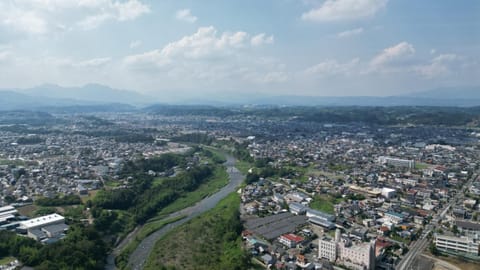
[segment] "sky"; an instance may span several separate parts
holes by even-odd
[[[439,87],[480,86],[480,0],[282,0],[193,0],[189,1],[175,0],[150,1],[144,0],[1,0],[0,5],[0,89],[26,88],[47,83],[69,86],[79,86],[90,83],[98,83],[121,89],[128,89],[164,99],[215,97],[302,95],[321,96],[380,96],[397,95]]]

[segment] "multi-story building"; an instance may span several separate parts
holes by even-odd
[[[294,248],[295,247],[300,243],[304,241],[304,238],[296,235],[294,234],[285,234],[283,235],[282,235],[278,238],[279,242],[286,246],[290,248]]]
[[[456,220],[455,223],[457,227],[460,232],[465,233],[465,235],[472,238],[479,239],[480,237],[480,223],[476,223],[468,221],[460,220]]]
[[[325,238],[319,240],[319,258],[325,258],[332,262],[336,262],[356,270],[371,270],[375,269],[375,242],[369,243],[354,244],[348,239],[341,239],[340,230],[336,229],[335,238],[336,239],[332,240]]]
[[[391,223],[396,224],[400,223],[404,220],[404,216],[400,213],[392,212],[386,212],[384,215],[384,220]]]
[[[378,158],[378,162],[382,164],[390,165],[396,167],[401,167],[411,169],[415,167],[415,161],[413,160],[409,160],[396,158],[383,156],[381,156]]]
[[[443,235],[436,234],[434,241],[436,246],[438,250],[442,251],[446,251],[472,254],[473,255],[479,255],[479,243],[477,240],[467,237],[459,237]]]
[[[327,259],[332,262],[336,261],[337,255],[337,242],[330,240],[332,239],[325,238],[319,240],[319,258],[323,258]]]

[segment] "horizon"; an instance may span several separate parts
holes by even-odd
[[[353,0],[301,1],[248,1],[239,3],[180,1],[108,0],[102,1],[14,1],[0,3],[0,89],[23,89],[45,84],[79,87],[91,83],[105,85],[115,89],[131,90],[149,96],[175,100],[253,96],[261,97],[290,96],[336,97],[349,96],[381,97],[398,96],[439,88],[460,87],[478,87],[480,80],[476,74],[480,74],[480,37],[474,34],[480,29],[478,15],[480,5],[478,1],[445,2],[427,1],[413,4],[402,1],[372,0],[357,0],[356,10],[352,4]]]

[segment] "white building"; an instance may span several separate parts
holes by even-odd
[[[346,266],[349,268],[357,270],[371,270],[375,269],[375,242],[369,243],[364,243],[353,245],[349,239],[342,240],[341,237],[340,231],[338,228],[336,231],[334,240],[326,239],[319,239],[319,258],[323,258],[327,259],[331,262],[335,262]]]
[[[409,160],[396,158],[384,156],[380,156],[378,159],[378,162],[385,165],[390,165],[396,167],[402,167],[412,169],[415,167],[415,161],[413,160]]]
[[[390,199],[395,197],[396,195],[396,190],[394,189],[384,187],[383,189],[382,187],[381,195],[387,199]]]
[[[68,225],[65,224],[65,219],[63,216],[56,214],[52,214],[44,216],[35,218],[25,221],[20,222],[20,226],[17,228],[21,232],[26,232],[28,237],[32,238],[43,243],[52,243],[61,239],[65,236],[65,234],[68,229]]]
[[[327,259],[332,262],[336,261],[337,255],[337,242],[333,241],[329,239],[320,239],[319,242],[319,258],[323,258]]]
[[[388,223],[397,224],[403,222],[404,218],[404,217],[402,214],[394,212],[386,212],[384,215],[384,220]]]
[[[459,237],[443,235],[436,234],[434,241],[436,246],[438,250],[445,251],[467,253],[479,256],[479,242],[474,239],[466,237]]]
[[[294,248],[295,247],[300,243],[304,241],[304,238],[296,235],[294,234],[285,234],[283,235],[282,235],[278,238],[279,242],[286,246],[290,248]]]
[[[43,227],[50,225],[60,224],[64,224],[66,219],[62,216],[57,214],[51,214],[49,215],[43,216],[35,218],[20,222],[20,224],[19,228],[27,230],[31,229],[35,229]]]
[[[466,236],[469,237],[477,239],[480,239],[480,223],[477,223],[464,220],[456,220],[455,223],[457,227],[460,232],[465,233]]]
[[[0,224],[7,222],[9,220],[13,219],[18,213],[18,212],[13,206],[9,205],[9,206],[0,207]]]

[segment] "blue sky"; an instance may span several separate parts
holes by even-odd
[[[246,95],[316,95],[320,96],[357,95],[393,95],[437,87],[480,85],[480,1],[454,0],[253,0],[231,1],[215,0],[191,1],[169,0],[157,1],[135,0],[0,0],[0,88],[24,88],[46,83],[53,83],[65,86],[76,86],[88,83],[99,83],[118,88],[134,90],[168,99],[191,97],[224,97]]]

